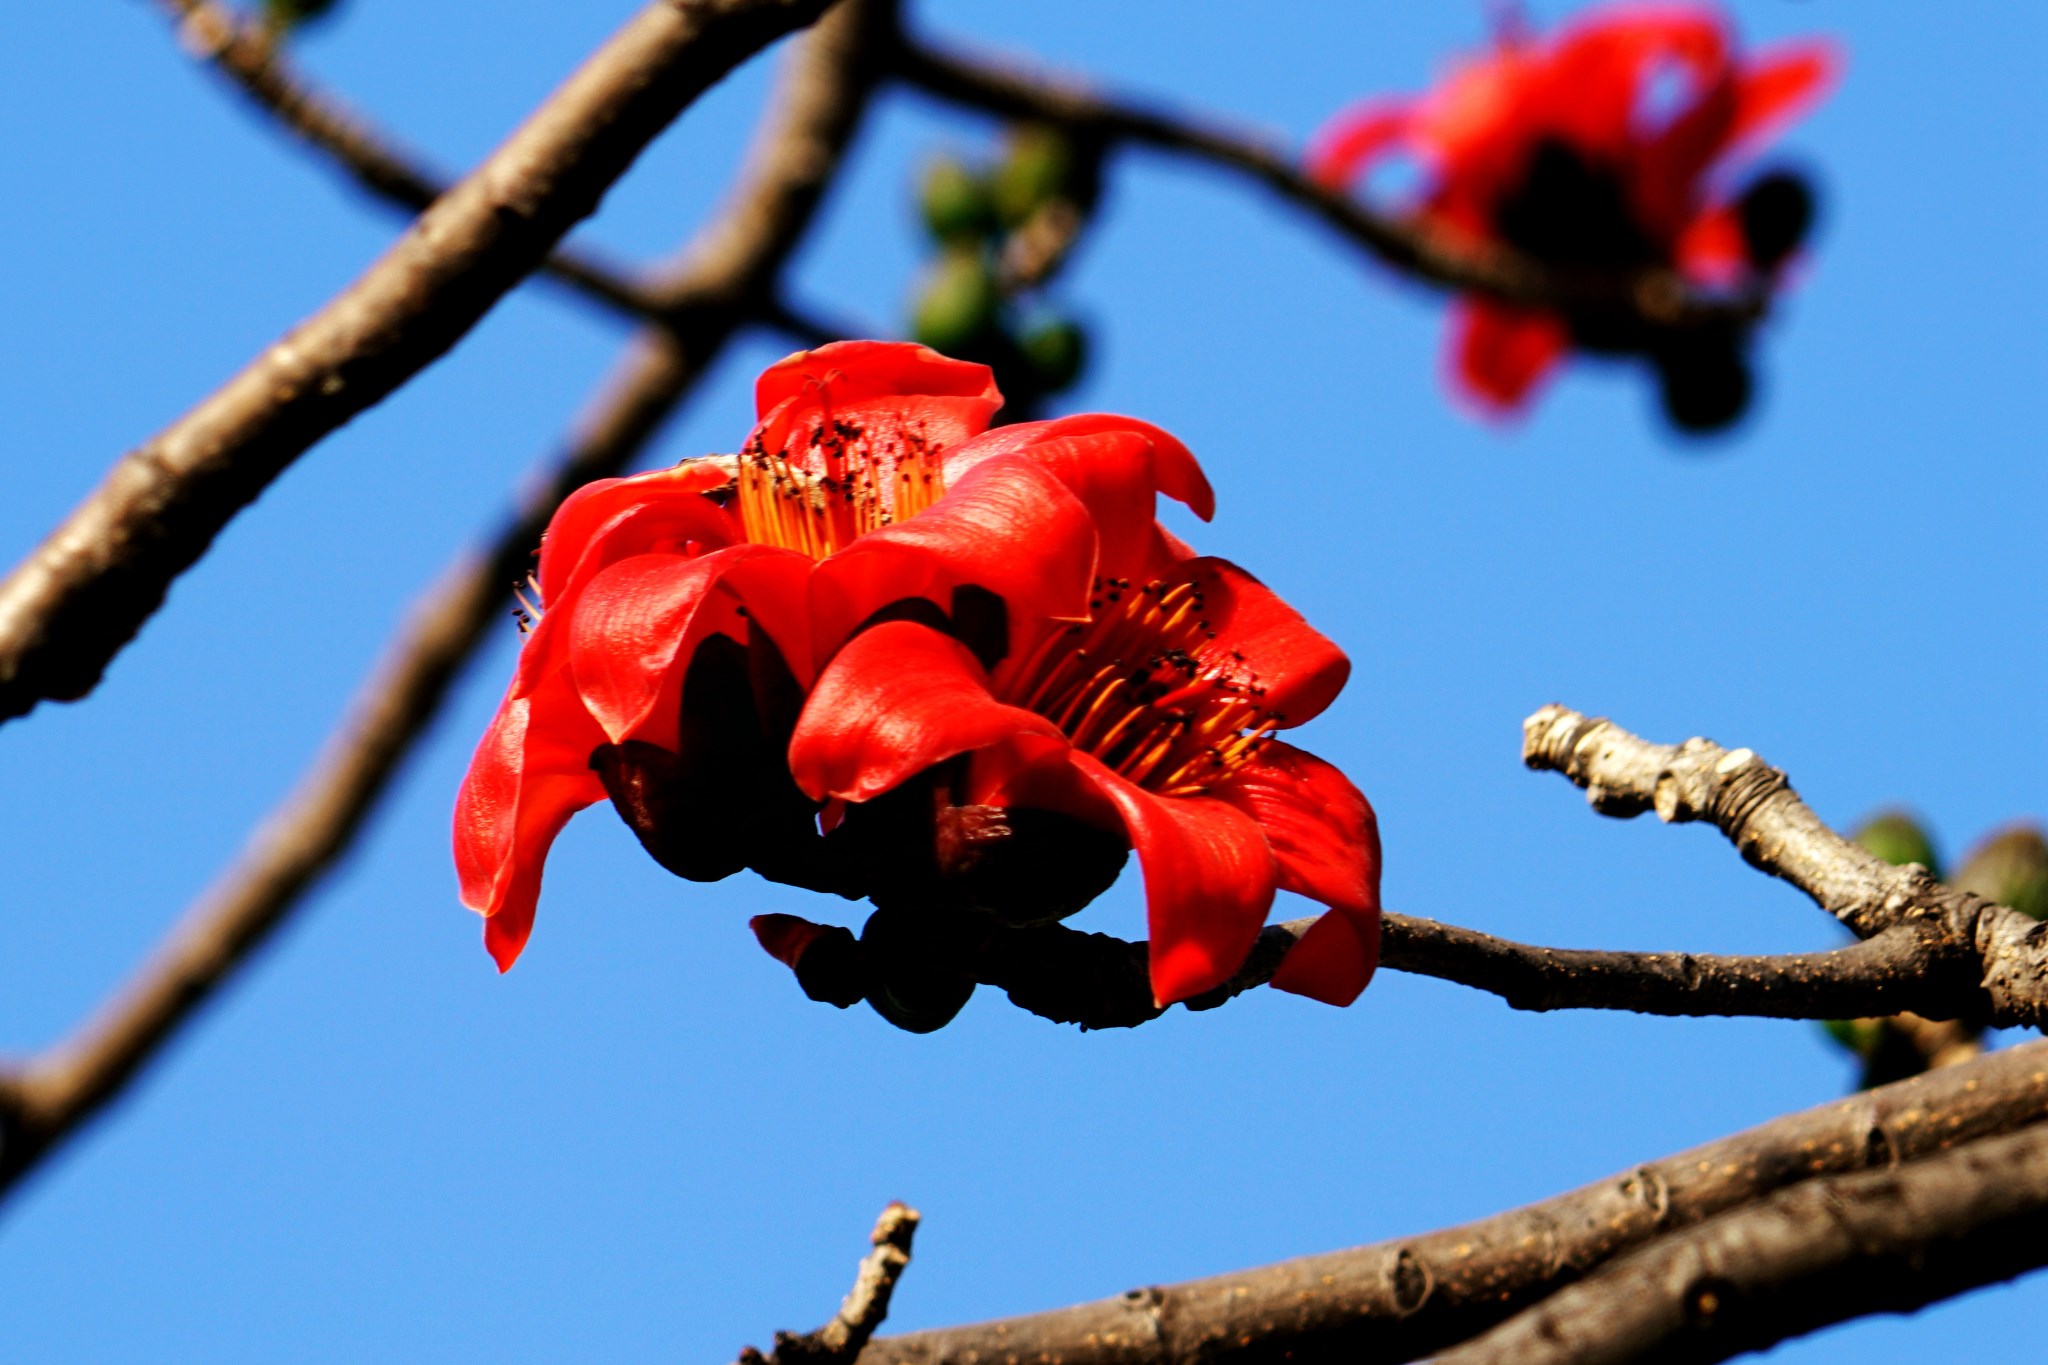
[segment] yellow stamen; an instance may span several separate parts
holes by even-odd
[[[945,493],[942,452],[919,432],[905,428],[881,437],[854,423],[834,421],[828,407],[804,438],[770,452],[756,436],[739,455],[735,507],[751,542],[782,546],[819,560],[848,546],[859,536],[927,510]]]
[[[1219,645],[1216,632],[1204,617],[1200,582],[1131,584],[1127,579],[1097,580],[1090,621],[1050,632],[1007,676],[1005,698],[1052,720],[1074,744],[1136,784],[1164,795],[1200,795],[1251,758],[1285,719],[1264,704],[1265,690],[1237,652]]]

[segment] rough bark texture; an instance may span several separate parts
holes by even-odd
[[[910,1262],[914,1234],[922,1218],[917,1211],[900,1202],[893,1202],[884,1210],[871,1235],[872,1249],[858,1267],[855,1283],[830,1321],[809,1333],[777,1332],[773,1351],[765,1354],[750,1346],[741,1350],[738,1365],[852,1365],[885,1319],[897,1281]]]
[[[1144,1287],[1110,1299],[1030,1316],[875,1340],[863,1357],[864,1365],[1214,1365],[1341,1357],[1391,1365],[1464,1341],[1646,1243],[1819,1176],[1887,1169],[1982,1138],[2026,1129],[2048,1115],[2048,1044],[2031,1044],[1786,1117],[1737,1135],[1627,1171],[1570,1193],[1465,1226],[1176,1285]]]
[[[1927,975],[1947,982],[1977,981],[1983,996],[1983,1012],[1993,1023],[2039,1027],[2048,1024],[2048,925],[1972,893],[1943,887],[1920,865],[1893,866],[1827,827],[1798,796],[1784,774],[1745,748],[1729,750],[1700,737],[1675,746],[1649,743],[1602,719],[1551,704],[1525,721],[1524,761],[1533,769],[1558,771],[1587,791],[1588,801],[1601,813],[1626,819],[1652,809],[1665,822],[1705,821],[1720,829],[1750,864],[1799,888],[1858,936],[1868,939],[1895,929],[1913,935]],[[1941,1013],[1915,1003],[1910,1006],[1920,1013]]]
[[[358,280],[195,409],[118,462],[106,479],[0,586],[0,719],[24,714],[43,699],[74,700],[93,689],[107,664],[158,607],[175,578],[206,552],[216,534],[300,454],[440,357],[542,260],[661,130],[703,91],[771,41],[817,17],[826,0],[659,0],[636,15],[479,168],[439,200]]]
[[[1847,1319],[1877,1313],[1907,1313],[1943,1298],[2048,1264],[2048,1132],[2036,1128],[1975,1143],[1912,1165],[1808,1182],[1660,1241],[1610,1266],[1474,1341],[1438,1356],[1439,1365],[1615,1365],[1644,1360],[1664,1365],[1706,1365]]]

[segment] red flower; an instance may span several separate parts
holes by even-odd
[[[1275,984],[1343,1004],[1362,990],[1377,952],[1378,845],[1369,805],[1333,767],[1267,737],[1322,710],[1343,683],[1348,661],[1262,585],[1228,563],[1194,557],[1153,520],[1160,491],[1209,516],[1213,497],[1191,454],[1169,434],[1132,419],[1096,414],[987,430],[1000,401],[987,370],[905,344],[845,343],[794,356],[764,373],[756,392],[761,420],[741,453],[589,486],[562,506],[544,538],[535,585],[544,605],[502,708],[479,746],[456,806],[455,849],[465,903],[486,915],[486,943],[504,969],[530,933],[546,850],[572,812],[610,796],[666,866],[707,880],[752,864],[768,875],[853,895],[867,890],[794,849],[844,810],[950,763],[952,801],[1058,811],[1128,836],[1146,871],[1155,990],[1163,1004],[1218,985],[1240,965],[1279,885],[1337,908],[1290,956]]]
[[[1373,101],[1341,114],[1320,135],[1308,158],[1311,176],[1334,189],[1352,184],[1390,153],[1404,150],[1419,161],[1429,181],[1416,210],[1421,224],[1478,246],[1507,245],[1557,265],[1612,268],[1673,267],[1703,284],[1726,284],[1746,272],[1771,273],[1794,244],[1755,214],[1716,194],[1724,172],[1819,98],[1840,65],[1832,45],[1811,41],[1740,59],[1722,19],[1712,10],[1680,5],[1635,5],[1598,11],[1545,40],[1510,31],[1487,53],[1458,66],[1432,93],[1408,102]],[[1454,321],[1452,367],[1462,388],[1489,411],[1518,408],[1574,339],[1569,321],[1554,314],[1468,296]]]

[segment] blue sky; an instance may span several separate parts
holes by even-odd
[[[830,1312],[880,1205],[903,1197],[928,1216],[892,1325],[904,1329],[1021,1311],[1475,1218],[1840,1093],[1851,1069],[1802,1023],[1518,1015],[1471,991],[1388,973],[1348,1012],[1270,993],[1130,1032],[1080,1036],[981,996],[950,1029],[920,1038],[806,1001],[743,928],[750,913],[837,909],[746,876],[709,888],[668,879],[601,810],[577,820],[557,848],[532,948],[501,980],[455,898],[445,834],[454,785],[511,668],[510,622],[341,873],[113,1114],[42,1172],[0,1216],[0,1308],[12,1360],[714,1359]],[[2000,821],[2043,812],[2042,425],[2040,16],[2025,8],[1761,0],[1735,7],[1749,37],[1836,32],[1851,55],[1845,86],[1784,144],[1826,192],[1814,271],[1764,337],[1762,401],[1734,438],[1701,447],[1665,435],[1641,374],[1579,364],[1512,430],[1460,417],[1437,384],[1442,307],[1284,209],[1213,173],[1144,154],[1118,162],[1102,217],[1061,292],[1096,328],[1098,361],[1071,403],[1157,420],[1205,459],[1222,508],[1200,545],[1250,564],[1354,656],[1353,685],[1302,739],[1356,776],[1381,812],[1391,907],[1556,945],[1765,952],[1831,945],[1840,931],[1703,830],[1599,819],[1566,783],[1519,767],[1519,720],[1556,699],[1666,741],[1698,733],[1757,748],[1838,824],[1897,800],[1925,811],[1951,854]],[[418,383],[319,447],[235,524],[89,700],[0,728],[0,1044],[27,1051],[60,1036],[133,966],[305,766],[416,589],[500,509],[612,360],[619,326],[539,286],[518,294]],[[24,553],[124,449],[172,418],[359,271],[397,230],[179,57],[148,5],[78,0],[0,16],[0,445],[0,557]],[[914,5],[931,30],[1020,49],[1298,139],[1357,94],[1414,88],[1485,27],[1482,6],[1278,5],[1244,23],[1173,3],[977,5]],[[529,1],[356,0],[303,47],[308,66],[446,167],[469,165],[635,6]],[[795,277],[802,298],[893,327],[920,248],[905,187],[933,149],[982,147],[988,128],[898,93],[886,98]],[[767,84],[757,62],[692,111],[612,197],[587,236],[622,254],[665,254],[718,198]],[[2044,1288],[2030,1283],[1784,1347],[1798,1365],[1964,1358],[2034,1342]],[[737,445],[770,343],[733,348],[655,461]],[[1131,877],[1078,922],[1135,936],[1143,917]]]

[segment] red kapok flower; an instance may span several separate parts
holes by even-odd
[[[1461,64],[1429,94],[1410,101],[1370,101],[1342,114],[1320,134],[1308,157],[1311,176],[1334,189],[1353,184],[1390,153],[1407,152],[1427,176],[1415,213],[1423,225],[1480,246],[1507,245],[1556,266],[1617,269],[1671,266],[1701,284],[1728,284],[1747,274],[1769,278],[1795,246],[1811,208],[1797,183],[1776,176],[1769,190],[1735,202],[1723,197],[1725,173],[1818,99],[1839,69],[1838,51],[1825,42],[1804,42],[1741,58],[1722,18],[1713,10],[1675,3],[1608,8],[1583,18],[1547,39],[1506,31],[1491,51]],[[1453,328],[1452,369],[1462,389],[1486,409],[1501,414],[1519,407],[1575,338],[1569,320],[1552,313],[1470,296],[1460,303]]]
[[[563,505],[546,532],[534,585],[543,606],[504,704],[478,749],[456,805],[455,850],[465,903],[486,915],[486,943],[504,969],[529,935],[547,849],[571,813],[609,796],[655,856],[680,875],[712,880],[749,865],[769,876],[853,896],[873,889],[818,825],[968,754],[950,800],[1059,812],[1128,837],[1145,867],[1153,928],[1155,989],[1163,1003],[1218,985],[1240,964],[1279,885],[1339,908],[1291,954],[1275,984],[1342,1004],[1363,988],[1376,952],[1378,852],[1369,806],[1335,769],[1267,737],[1327,706],[1349,665],[1263,586],[1229,564],[1195,558],[1154,521],[1160,491],[1209,516],[1213,497],[1191,454],[1167,433],[1128,418],[1095,414],[986,430],[1000,402],[987,370],[905,344],[830,345],[771,367],[756,390],[761,420],[740,454],[588,486]]]

